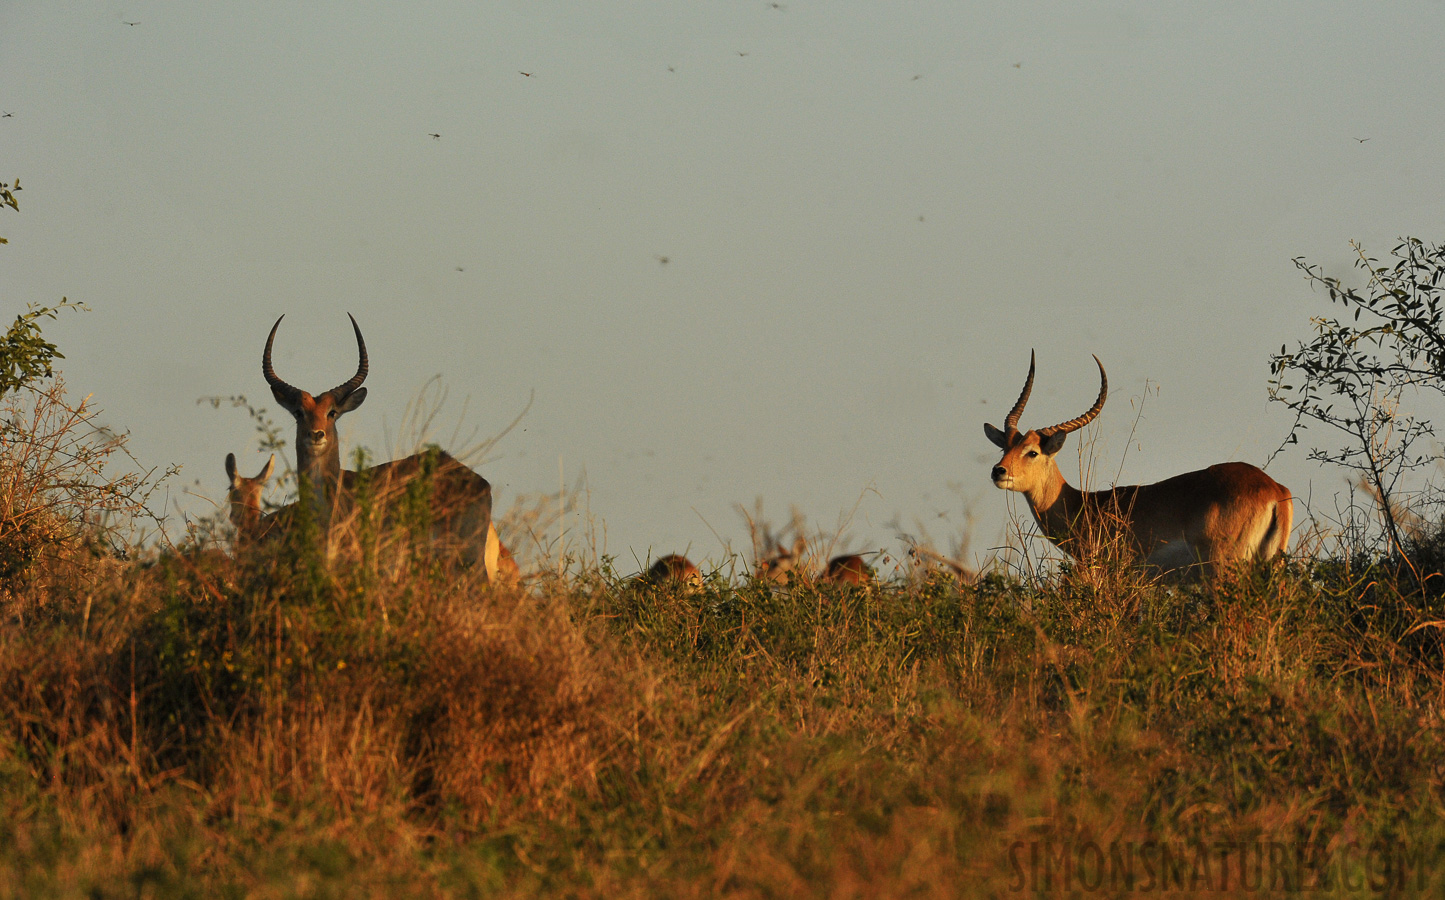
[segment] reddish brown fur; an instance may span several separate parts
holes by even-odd
[[[861,555],[854,554],[835,557],[828,564],[824,580],[841,585],[866,585],[872,583],[875,576],[873,569],[868,566]]]
[[[1065,481],[1055,461],[1066,434],[1092,420],[1102,406],[1107,380],[1093,411],[1054,429],[1020,432],[1011,426],[1027,399],[1032,382],[1032,365],[1029,380],[1003,431],[986,425],[986,434],[1005,451],[991,477],[998,487],[1023,493],[1042,532],[1060,548],[1077,556],[1083,538],[1096,539],[1118,534],[1127,536],[1131,552],[1138,558],[1168,568],[1197,563],[1216,573],[1224,565],[1257,558],[1267,559],[1286,552],[1292,521],[1292,494],[1257,467],[1242,462],[1223,463],[1147,485],[1123,486],[1101,491],[1080,492]],[[1174,560],[1178,547],[1164,548],[1182,541],[1187,545],[1188,558]]]
[[[683,555],[671,554],[660,558],[649,568],[643,579],[653,585],[660,586],[670,582],[681,583],[691,587],[699,587],[703,580],[698,568]]]
[[[235,528],[239,540],[253,540],[261,536],[263,532],[262,497],[265,485],[273,472],[275,459],[273,455],[257,476],[250,478],[238,475],[234,454],[228,454],[225,461],[225,469],[230,483],[227,496],[229,517]]]

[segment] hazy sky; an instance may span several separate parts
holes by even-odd
[[[885,3],[744,1],[531,3],[5,3],[0,9],[0,180],[21,179],[21,212],[0,209],[0,314],[69,297],[94,308],[48,325],[73,391],[91,394],[145,462],[185,466],[170,500],[193,513],[206,508],[179,488],[222,496],[227,451],[251,471],[263,464],[245,415],[196,404],[197,397],[242,393],[275,409],[258,367],[267,329],[284,312],[275,361],[281,377],[314,392],[346,380],[356,364],[347,311],[361,323],[372,357],[366,405],[342,420],[342,441],[386,454],[407,404],[434,375],[451,391],[450,419],[494,435],[536,396],[529,414],[480,467],[504,510],[517,495],[557,490],[559,456],[569,484],[586,468],[590,506],[624,572],[650,551],[716,559],[748,542],[736,505],[762,496],[775,523],[794,505],[827,530],[858,505],[840,548],[900,547],[889,521],[923,522],[945,547],[975,511],[974,550],[999,542],[1010,504],[987,480],[997,455],[981,423],[1001,424],[1037,348],[1040,374],[1024,428],[1078,415],[1098,391],[1092,352],[1107,366],[1113,392],[1097,428],[1101,481],[1114,480],[1146,383],[1154,386],[1121,479],[1148,481],[1233,458],[1262,464],[1286,432],[1288,415],[1266,401],[1267,355],[1308,334],[1308,316],[1328,311],[1290,262],[1300,254],[1344,274],[1355,238],[1382,257],[1401,234],[1441,240],[1445,138],[1442,4]],[[1268,471],[1317,506],[1343,483],[1292,448]]]

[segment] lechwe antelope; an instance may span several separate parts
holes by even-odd
[[[381,499],[399,494],[406,484],[420,477],[429,478],[432,544],[454,550],[467,561],[482,560],[488,580],[497,580],[500,546],[491,522],[492,495],[488,481],[439,448],[370,467],[360,472],[342,471],[336,424],[341,415],[359,408],[368,393],[362,385],[370,368],[364,340],[354,317],[350,317],[358,346],[359,360],[357,371],[347,382],[315,396],[278,378],[272,364],[272,347],[283,314],[272,327],[263,352],[262,371],[277,402],[295,418],[297,425],[296,453],[298,479],[313,498],[313,509],[322,525],[329,528],[337,511],[347,505],[360,485]]]
[[[274,469],[275,458],[274,453],[257,476],[250,478],[239,475],[234,454],[228,453],[225,460],[225,468],[230,484],[227,496],[230,520],[235,527],[237,539],[242,541],[258,539],[263,533],[262,492]]]
[[[874,579],[875,573],[860,554],[849,554],[835,557],[829,561],[823,581],[839,585],[869,585]]]
[[[790,549],[783,547],[769,537],[768,543],[772,545],[771,553],[759,559],[755,568],[755,578],[782,584],[787,584],[791,573],[796,573],[799,578],[807,578],[804,566],[807,544],[806,538],[798,535]],[[829,560],[821,581],[837,585],[868,585],[874,580],[875,573],[860,553],[836,556]]]
[[[702,587],[702,577],[697,567],[684,556],[676,554],[670,554],[660,558],[654,562],[647,572],[639,576],[640,580],[655,587],[659,587],[671,584],[680,584],[690,589]]]
[[[1033,386],[1035,370],[1032,353],[1029,373],[1021,395],[1005,419],[1003,430],[985,423],[986,436],[1005,452],[991,474],[997,488],[1022,492],[1042,532],[1061,549],[1077,557],[1080,547],[1098,538],[1127,537],[1128,549],[1143,562],[1169,570],[1197,564],[1213,575],[1234,563],[1270,558],[1286,551],[1292,523],[1292,494],[1256,466],[1240,462],[1223,463],[1151,484],[1082,492],[1065,482],[1055,458],[1068,435],[1093,421],[1103,408],[1107,394],[1107,377],[1096,355],[1102,387],[1093,407],[1079,417],[1043,429],[1021,432],[1016,428]]]

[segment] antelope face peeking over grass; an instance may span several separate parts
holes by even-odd
[[[238,540],[248,541],[258,539],[263,532],[262,496],[264,489],[274,470],[275,457],[274,453],[257,476],[250,478],[239,475],[234,454],[228,453],[225,460],[225,470],[230,483],[227,496],[230,520],[235,527]]]

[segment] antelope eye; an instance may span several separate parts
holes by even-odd
[[[1039,456],[1039,451],[1035,450],[1031,450],[1026,453],[1026,458],[1033,458]]]
[[[333,410],[328,411],[327,415],[329,419],[335,419],[337,416],[337,411],[333,409]]]

